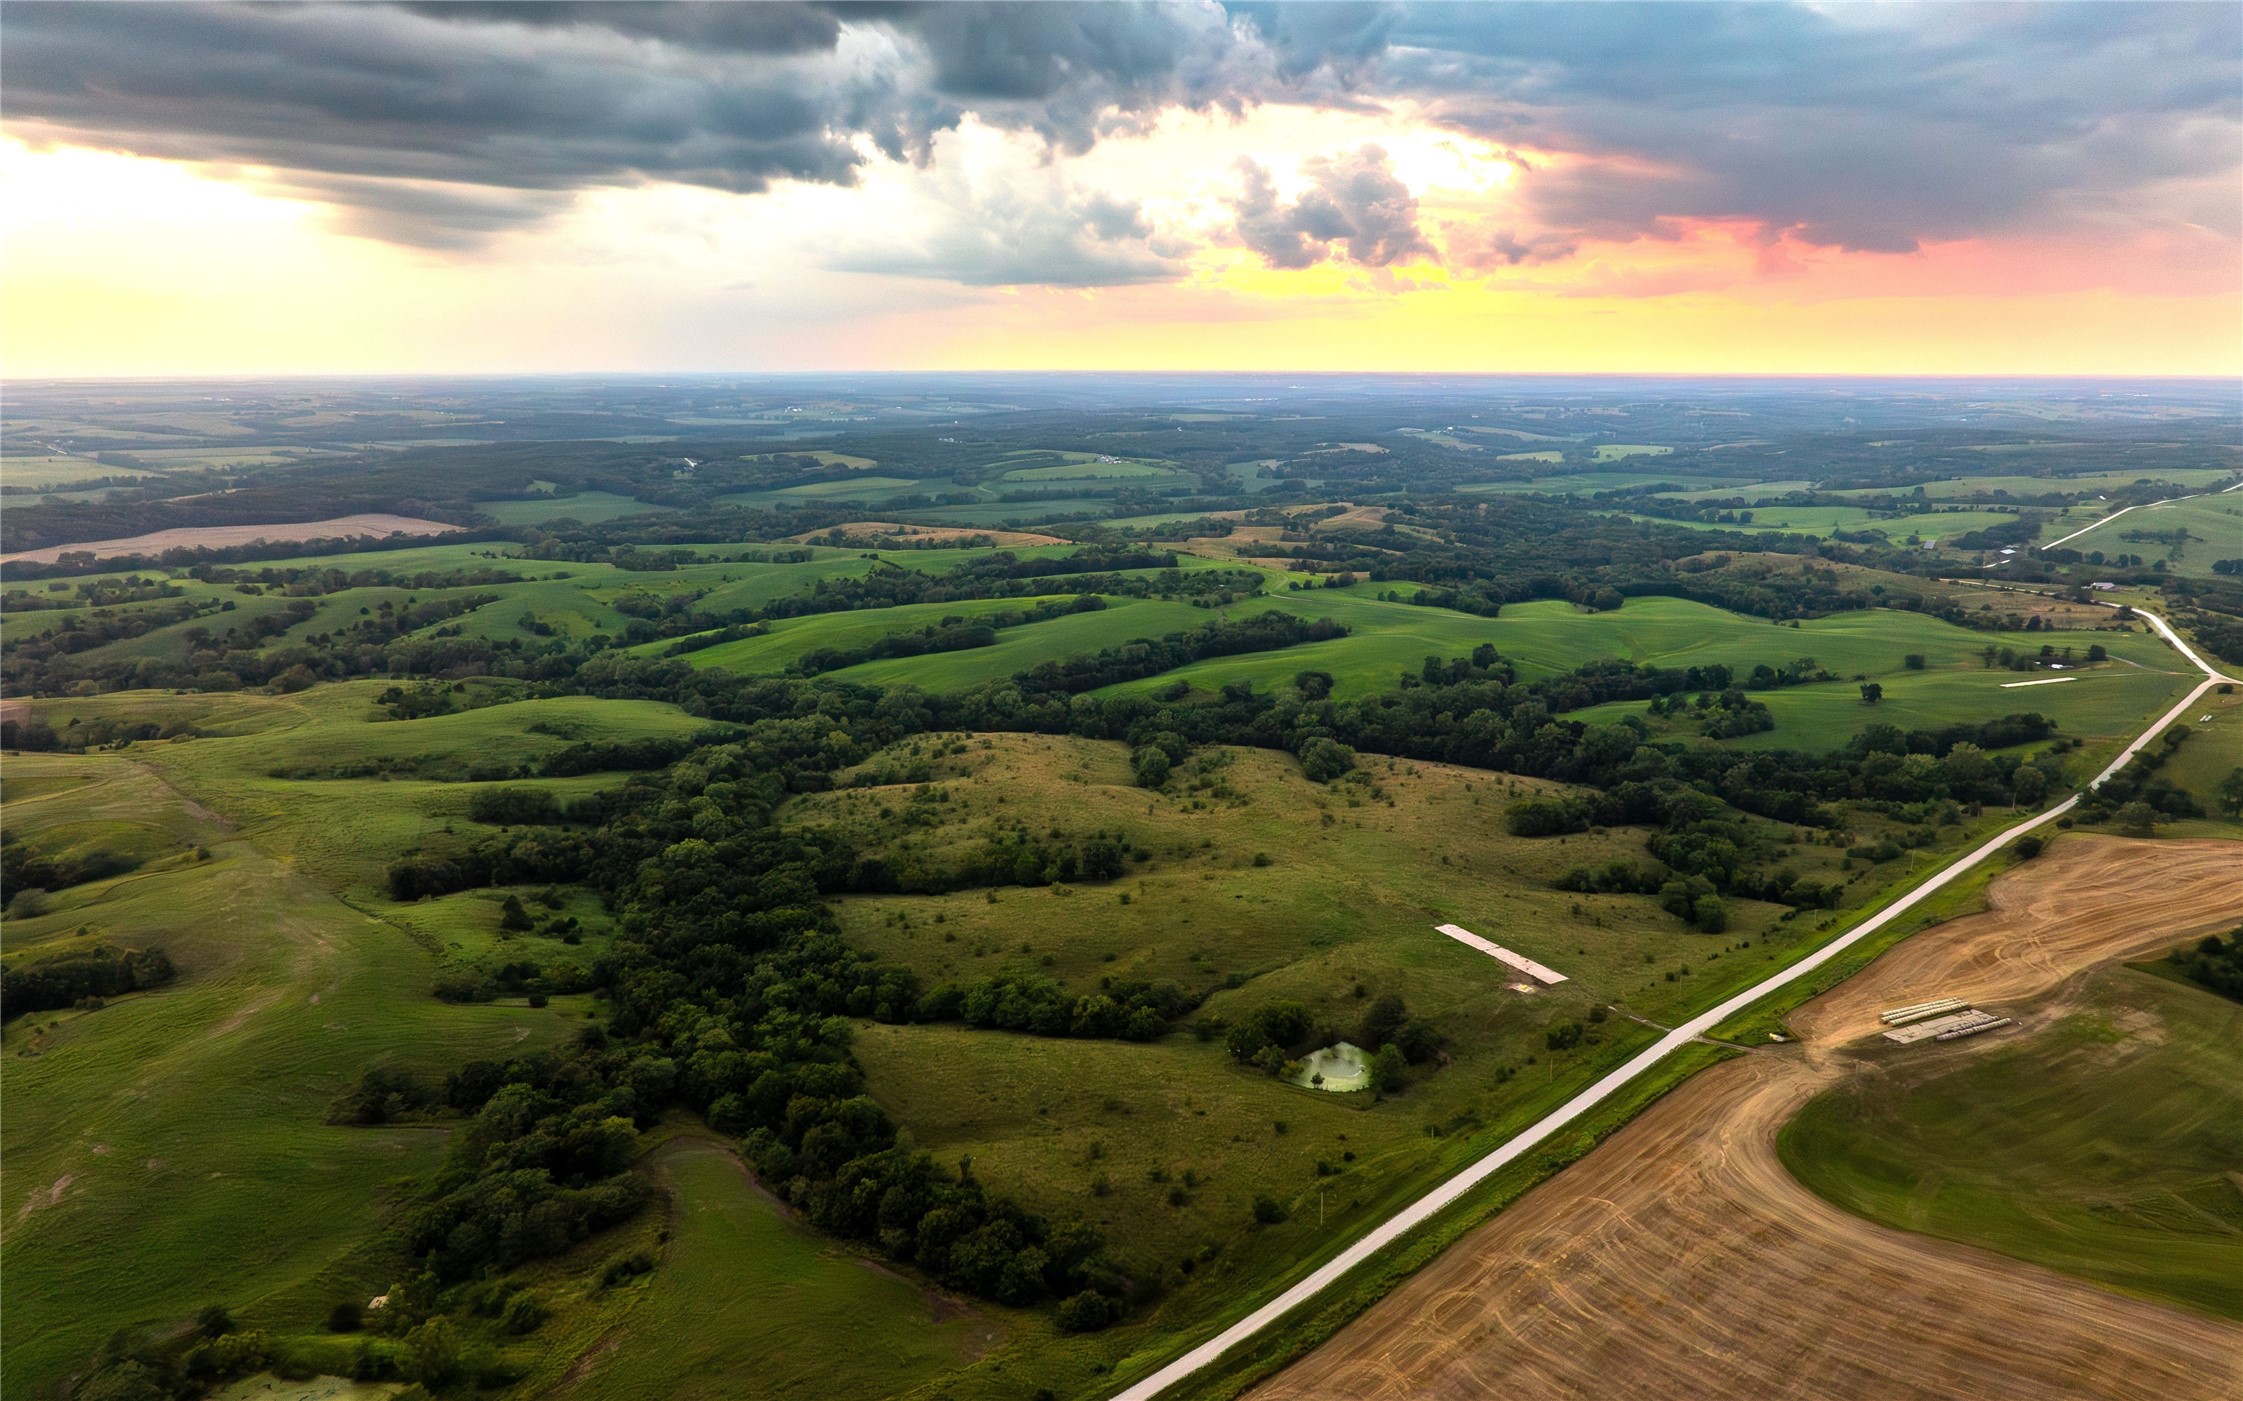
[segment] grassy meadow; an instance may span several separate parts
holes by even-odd
[[[136,755],[22,756],[7,761],[9,830],[32,844],[84,839],[89,821],[111,827],[102,839],[151,858],[136,871],[55,894],[45,914],[7,920],[9,962],[100,944],[162,948],[179,969],[171,986],[117,998],[101,1010],[31,1013],[7,1024],[0,1101],[8,1127],[10,1202],[0,1221],[11,1329],[0,1386],[20,1396],[80,1366],[117,1330],[167,1330],[205,1305],[224,1302],[249,1326],[308,1330],[335,1300],[381,1293],[395,1268],[373,1233],[397,1182],[435,1166],[443,1135],[427,1128],[344,1129],[323,1122],[332,1100],[371,1064],[441,1072],[466,1059],[546,1045],[568,1034],[567,1007],[449,1006],[427,995],[438,960],[402,929],[345,904],[332,887],[262,846],[254,828],[188,798],[161,766]]]

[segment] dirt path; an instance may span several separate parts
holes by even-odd
[[[1986,1252],[1878,1226],[1837,1209],[1800,1186],[1775,1158],[1774,1134],[1813,1095],[1849,1072],[1840,1046],[1876,1030],[1875,1010],[1939,992],[1999,1004],[2045,996],[2096,963],[2152,951],[2243,917],[2243,885],[2236,844],[2073,837],[1994,885],[1992,909],[1919,934],[1792,1018],[1804,1046],[1730,1062],[1694,1078],[1576,1165],[1461,1242],[1319,1349],[1249,1394],[1258,1398],[1675,1396],[1880,1401],[1890,1398],[2232,1398],[2243,1394],[2243,1327],[2137,1300]]]

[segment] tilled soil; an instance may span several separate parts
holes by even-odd
[[[1799,1185],[1775,1157],[1775,1134],[1811,1096],[1853,1072],[1842,1046],[1878,1031],[1878,1009],[1948,995],[2023,1013],[2023,1035],[2042,1019],[2025,1009],[2097,963],[2149,954],[2243,918],[2243,848],[2224,842],[2139,842],[2075,835],[1993,884],[1990,909],[1913,937],[1791,1018],[1804,1043],[1731,1061],[1695,1077],[1572,1167],[1463,1240],[1324,1345],[1250,1393],[1261,1401],[1383,1397],[1814,1398],[1823,1401],[1953,1398],[2235,1398],[2243,1395],[2243,1327],[2126,1296],[1982,1250],[1886,1228],[1839,1210]],[[1977,1054],[1967,1041],[1929,1054]]]

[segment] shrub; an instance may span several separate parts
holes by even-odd
[[[1299,756],[1304,775],[1313,782],[1331,782],[1355,768],[1356,754],[1350,747],[1329,738],[1320,737],[1310,739],[1302,746]]]
[[[345,1333],[357,1331],[363,1325],[363,1307],[355,1301],[346,1300],[337,1302],[328,1312],[326,1326],[330,1332]]]
[[[1257,1224],[1264,1225],[1280,1224],[1288,1219],[1289,1214],[1285,1208],[1272,1198],[1266,1195],[1257,1194],[1253,1199],[1252,1208],[1253,1219]]]
[[[1112,1300],[1095,1291],[1085,1290],[1066,1299],[1057,1308],[1057,1321],[1060,1332],[1072,1334],[1093,1332],[1108,1326],[1118,1314],[1118,1308]]]

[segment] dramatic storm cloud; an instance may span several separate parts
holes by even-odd
[[[2117,367],[2232,374],[2243,338],[2243,6],[2227,3],[1411,3],[1203,0],[695,4],[497,0],[116,4],[0,0],[0,271],[14,372],[306,369],[734,367],[1380,367],[2065,372]]]
[[[2234,237],[2243,8],[2224,5],[1809,9],[1785,5],[1138,4],[718,5],[524,3],[152,6],[26,3],[6,6],[5,113],[19,135],[272,173],[275,186],[336,206],[355,232],[442,248],[548,218],[583,190],[668,183],[754,195],[781,181],[852,185],[874,158],[927,166],[937,137],[965,120],[1038,137],[1062,161],[1178,109],[1239,113],[1269,102],[1345,111],[1408,111],[1440,128],[1557,158],[1524,165],[1511,207],[1485,226],[1456,225],[1441,241],[1456,266],[1489,267],[1562,260],[1584,241],[1668,238],[1690,221],[1734,221],[1814,246],[1890,252],[2023,227],[2101,222],[2191,225]],[[1310,192],[1280,208],[1263,161],[1252,161],[1236,225],[1245,242],[1280,269],[1335,257],[1375,266],[1431,251],[1410,191],[1378,162],[1354,154],[1298,171]],[[1055,186],[1053,208],[1030,213],[1012,192],[897,263],[936,277],[947,254],[964,284],[1002,274],[1061,285],[1165,275],[1135,219],[1118,241],[1076,214],[1079,195]]]

